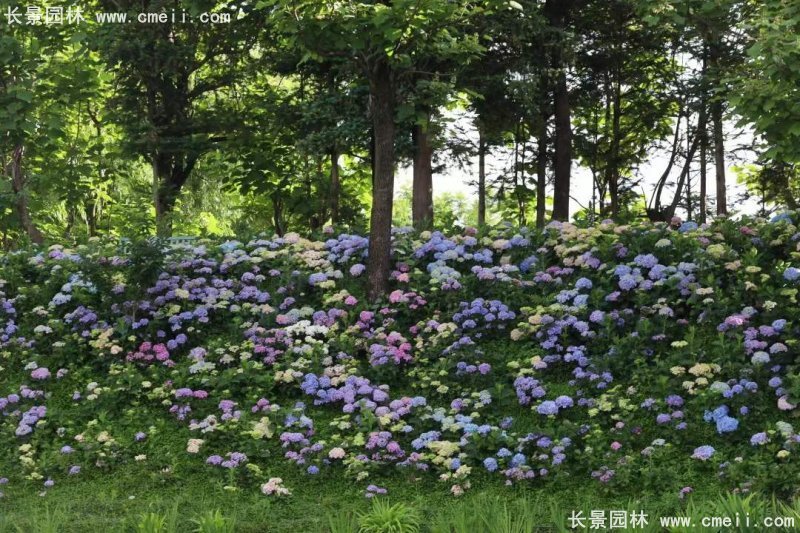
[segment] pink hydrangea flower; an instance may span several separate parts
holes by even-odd
[[[47,379],[51,377],[51,373],[47,367],[41,367],[36,369],[31,372],[31,378],[35,380],[43,380]]]

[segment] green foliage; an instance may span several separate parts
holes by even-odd
[[[143,291],[145,288],[153,285],[162,271],[165,260],[164,246],[164,242],[158,239],[149,238],[149,239],[136,240],[131,243],[123,243],[129,254],[130,260],[128,267],[128,276],[131,281],[131,286],[138,291]]]
[[[320,229],[328,224],[351,229],[366,228],[371,189],[373,86],[377,67],[386,67],[393,91],[396,163],[406,163],[414,154],[410,131],[419,125],[432,135],[435,162],[447,156],[474,163],[478,135],[447,127],[452,113],[467,111],[491,156],[502,160],[509,151],[517,153],[489,178],[489,218],[529,223],[534,219],[539,155],[545,159],[545,184],[549,189],[553,163],[553,81],[565,68],[570,84],[573,161],[595,175],[595,204],[577,217],[581,224],[590,224],[610,213],[611,183],[620,185],[615,219],[627,222],[641,215],[639,170],[676,132],[677,166],[711,109],[757,132],[758,169],[742,177],[763,201],[762,212],[781,206],[797,207],[800,115],[794,94],[800,74],[795,34],[800,26],[800,7],[786,1],[624,0],[575,2],[562,29],[548,21],[546,8],[564,2],[407,0],[333,4],[315,0],[265,0],[244,4],[218,0],[93,1],[85,3],[86,24],[6,24],[0,39],[0,229],[4,248],[19,246],[40,232],[51,241],[82,241],[91,236],[146,237],[160,230],[205,236]],[[184,9],[194,23],[98,24],[91,15],[99,11],[160,12]],[[458,220],[473,225],[472,206],[458,197],[437,197],[435,226],[448,227]],[[692,175],[691,190],[675,191],[676,206],[697,212],[683,197],[696,198],[698,180]],[[229,24],[198,24],[200,12],[231,15]],[[14,153],[22,166],[15,182],[10,171]],[[665,178],[667,191],[676,182],[674,172]],[[5,0],[0,9],[16,6]]]
[[[358,519],[359,533],[416,533],[420,532],[421,518],[417,510],[413,507],[401,502],[392,504],[381,498],[375,498],[369,511],[359,514]]]
[[[744,70],[730,75],[729,81],[735,87],[730,100],[741,117],[740,125],[753,124],[756,130],[764,139],[766,146],[764,157],[780,163],[800,164],[800,104],[795,96],[800,77],[800,50],[794,37],[800,30],[800,7],[795,2],[772,1],[758,2],[756,13],[746,26],[752,38],[747,51],[747,57]]]
[[[483,495],[472,498],[468,504],[464,502],[458,502],[451,505],[443,512],[439,514],[431,527],[432,533],[468,533],[475,532],[498,533],[526,533],[535,530],[546,518],[546,509],[541,502],[532,501],[526,498],[516,498],[511,500],[493,495]]]
[[[448,228],[472,226],[477,226],[477,207],[475,201],[469,199],[462,193],[452,193],[448,192],[434,195],[434,203],[436,207],[434,214],[434,228]],[[399,227],[408,227],[412,225],[411,216],[411,200],[412,190],[409,185],[404,185],[398,192],[394,205],[393,224]]]
[[[358,516],[350,510],[343,510],[336,512],[327,514],[327,521],[329,533],[356,533],[358,530]]]
[[[168,519],[167,515],[155,512],[150,512],[141,516],[141,517],[136,525],[136,533],[173,533],[175,530],[168,527],[167,523]]]
[[[218,510],[208,511],[193,521],[197,526],[194,532],[201,533],[234,533],[235,529],[235,522],[232,520],[227,518]]]

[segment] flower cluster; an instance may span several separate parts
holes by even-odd
[[[367,497],[385,493],[393,471],[439,479],[452,495],[464,494],[475,472],[507,484],[545,484],[558,471],[598,484],[651,483],[650,489],[685,497],[693,481],[675,476],[720,467],[716,482],[725,488],[761,484],[789,489],[796,478],[800,435],[791,424],[800,398],[797,332],[800,234],[791,217],[770,221],[615,225],[608,221],[588,229],[558,221],[539,231],[505,226],[457,233],[394,231],[389,291],[381,301],[369,301],[366,284],[367,237],[327,232],[323,242],[292,234],[170,248],[147,260],[102,242],[0,255],[0,461],[5,479],[23,479],[50,486],[88,472],[107,472],[124,463],[143,470],[179,461],[233,484],[259,486],[266,495],[289,495],[281,480],[267,473],[279,462],[308,476],[335,474],[360,483]],[[669,468],[669,476],[644,475],[648,470]]]

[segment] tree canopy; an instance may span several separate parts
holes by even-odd
[[[797,204],[800,133],[800,49],[794,36],[800,28],[800,6],[784,1],[569,0],[411,0],[340,2],[313,0],[207,0],[87,1],[55,11],[18,11],[10,1],[0,2],[6,15],[0,40],[0,223],[5,248],[55,239],[113,236],[319,231],[332,226],[370,231],[369,275],[371,296],[381,294],[388,279],[392,225],[403,221],[423,231],[444,224],[489,224],[503,220],[542,227],[550,219],[589,223],[606,218],[667,220],[676,215],[701,222],[737,211],[732,184],[739,181],[764,214]],[[457,166],[475,195],[436,194],[443,175]],[[398,169],[408,167],[411,181],[407,203],[394,182]],[[573,210],[576,191],[588,202]]]

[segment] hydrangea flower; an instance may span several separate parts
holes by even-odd
[[[783,277],[788,281],[794,282],[800,279],[800,269],[793,267],[788,267],[783,273]]]
[[[728,416],[724,416],[716,421],[716,425],[718,433],[727,433],[735,431],[738,427],[739,422],[734,418]]]
[[[558,413],[559,408],[556,402],[547,400],[549,401],[545,401],[538,405],[536,409],[539,414],[550,416],[550,415],[554,415]]]
[[[713,447],[708,445],[704,445],[696,448],[692,454],[692,458],[693,458],[705,461],[709,459],[714,455],[715,451]]]

